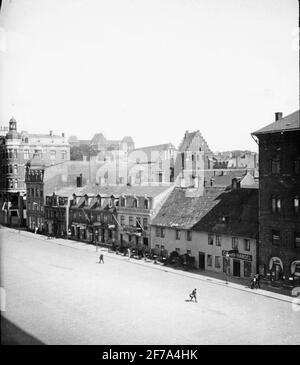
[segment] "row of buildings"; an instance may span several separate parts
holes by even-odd
[[[300,218],[299,207],[300,185],[300,134],[299,111],[285,117],[276,112],[275,122],[252,134],[259,145],[259,179],[252,169],[214,169],[212,152],[199,131],[187,132],[176,152],[172,144],[162,145],[133,150],[124,158],[114,150],[106,151],[106,158],[62,162],[55,164],[44,163],[37,152],[25,165],[26,224],[28,229],[51,235],[103,245],[123,251],[130,248],[140,255],[150,252],[175,264],[242,278],[258,273],[265,279],[282,284],[298,283],[300,276]],[[12,123],[10,133],[16,134]]]

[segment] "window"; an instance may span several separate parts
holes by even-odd
[[[298,175],[299,173],[300,175],[300,155],[294,162],[294,173]]]
[[[192,239],[192,232],[190,231],[186,231],[186,239],[187,241],[191,241]]]
[[[126,203],[126,201],[124,197],[121,197],[120,202],[121,207],[125,207]]]
[[[121,220],[121,226],[124,226],[125,224],[125,218],[122,214],[120,218]]]
[[[29,151],[30,150],[24,150],[24,159],[29,159],[30,158]]]
[[[191,254],[191,250],[187,250],[187,254],[190,255]]]
[[[271,162],[271,172],[275,174],[279,174],[280,172],[280,157],[281,156],[277,155],[274,157],[273,158]]]
[[[160,227],[156,227],[156,237],[160,237]]]
[[[208,237],[208,245],[213,245],[214,237],[214,236],[209,234]]]
[[[175,238],[176,236],[176,240],[180,240],[181,232],[180,230],[176,230],[175,233],[176,231]]]
[[[149,209],[149,201],[150,200],[146,199],[144,201],[144,207],[145,209]]]
[[[133,203],[133,208],[137,208],[138,206],[138,202],[137,198],[134,198]]]
[[[215,268],[221,268],[221,257],[219,256],[215,256]]]
[[[272,212],[275,213],[279,213],[281,210],[281,201],[280,197],[276,196],[272,196],[271,200],[272,202]]]
[[[131,216],[129,216],[129,226],[133,226],[133,217]]]
[[[294,212],[295,214],[299,214],[299,196],[295,196],[294,199]]]
[[[148,219],[147,218],[143,218],[143,227],[145,230],[148,229]]]
[[[136,227],[141,227],[141,217],[136,217]]]
[[[13,171],[12,165],[9,165],[9,173],[11,174]]]
[[[18,165],[14,165],[14,174],[18,174]]]
[[[244,277],[251,277],[252,275],[252,271],[251,262],[245,261],[244,262]]]
[[[64,151],[62,151],[61,155],[61,159],[66,159],[66,152]]]
[[[9,149],[8,152],[8,157],[11,158],[13,157],[13,150]]]
[[[232,249],[238,249],[238,238],[236,237],[232,237]]]
[[[216,246],[221,246],[221,236],[217,235],[216,236]]]
[[[212,255],[207,255],[207,265],[208,267],[212,267]]]
[[[164,238],[165,237],[164,228],[161,228],[161,237]]]
[[[294,244],[295,248],[300,248],[300,232],[295,232],[294,235]]]
[[[276,230],[272,230],[272,244],[276,246],[279,246],[280,244],[280,231]]]
[[[244,239],[244,250],[246,251],[250,251],[250,240],[248,239]]]
[[[16,178],[14,181],[14,189],[17,189],[18,187],[18,181]]]
[[[50,159],[53,160],[56,158],[56,151],[55,150],[51,150],[50,153]]]

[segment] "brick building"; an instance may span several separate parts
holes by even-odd
[[[300,273],[300,210],[299,206],[300,196],[300,135],[299,110],[283,118],[281,113],[276,113],[274,122],[252,134],[257,137],[259,144],[259,255],[259,270],[262,275],[271,280],[283,283],[294,279],[299,281]]]

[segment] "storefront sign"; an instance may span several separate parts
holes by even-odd
[[[228,252],[230,251],[222,250],[222,256],[226,256],[229,255],[229,257],[238,259],[248,261],[252,261],[252,255],[245,254],[241,253],[232,253],[228,254],[230,253]]]

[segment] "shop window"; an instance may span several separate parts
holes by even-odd
[[[214,237],[214,236],[209,234],[208,237],[208,245],[213,245]]]
[[[215,256],[215,268],[221,268],[221,257],[219,256]]]
[[[236,237],[232,237],[232,249],[234,249],[238,250],[238,238]]]
[[[276,230],[272,230],[271,235],[272,233],[272,245],[279,246],[280,244],[280,231]]]
[[[175,234],[176,240],[180,240],[181,235],[181,231],[179,230],[174,231],[177,232]]]
[[[251,277],[252,275],[252,267],[251,262],[245,261],[244,262],[244,277]]]
[[[244,239],[244,250],[246,251],[250,251],[250,240],[248,239]]]
[[[294,235],[294,244],[295,248],[300,248],[300,232],[295,232]]]
[[[219,246],[220,248],[221,244],[221,236],[220,235],[216,235],[216,246]]]
[[[212,255],[207,255],[207,265],[208,267],[212,267]]]

